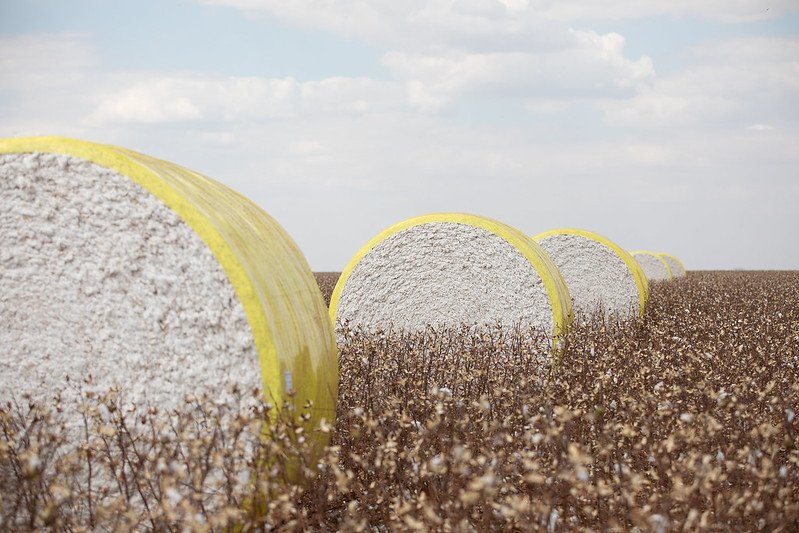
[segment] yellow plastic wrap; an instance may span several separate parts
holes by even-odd
[[[564,228],[547,231],[536,235],[532,237],[534,241],[538,242],[542,239],[555,235],[569,234],[584,237],[601,243],[608,247],[621,257],[633,275],[639,294],[639,316],[643,315],[644,310],[648,296],[648,286],[645,281],[645,277],[640,270],[640,267],[628,252],[614,243],[609,239],[599,234],[593,232],[571,228]]]
[[[666,253],[658,253],[657,255],[664,257],[667,257],[675,261],[682,271],[682,273],[676,273],[672,272],[673,277],[686,277],[686,271],[682,263],[674,256],[670,254]]]
[[[341,275],[332,294],[329,312],[331,320],[335,323],[340,295],[349,277],[362,258],[379,243],[399,232],[413,226],[431,223],[453,223],[464,224],[480,228],[495,234],[514,246],[534,266],[546,289],[552,310],[554,322],[553,341],[556,355],[560,355],[563,344],[559,341],[569,329],[573,319],[571,300],[565,282],[557,268],[543,250],[533,239],[512,227],[487,217],[462,213],[439,213],[413,217],[393,225],[381,232],[360,249],[347,265]]]
[[[635,268],[636,273],[642,284],[644,288],[646,300],[648,301],[650,294],[650,290],[648,281],[642,267],[631,253],[624,249],[625,254],[633,261]]]
[[[295,402],[314,401],[309,424],[316,424],[322,418],[334,420],[338,378],[337,353],[334,334],[319,290],[309,266],[298,247],[278,223],[253,203],[220,183],[180,166],[129,150],[107,145],[56,137],[0,139],[0,153],[57,153],[84,159],[117,172],[139,184],[163,202],[191,227],[210,249],[227,275],[246,312],[259,359],[264,392],[267,400],[275,402],[278,408],[287,397],[287,384],[296,392]]]
[[[668,265],[663,259],[660,255],[649,251],[641,250],[637,250],[630,253],[634,256],[639,254],[643,254],[652,256],[659,260],[664,266],[668,274],[668,279],[671,280],[673,279],[670,267]]]

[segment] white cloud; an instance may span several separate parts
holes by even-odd
[[[606,114],[607,123],[614,126],[645,127],[703,126],[708,127],[745,127],[752,124],[774,124],[780,121],[799,119],[799,108],[794,101],[799,89],[799,38],[777,38],[745,37],[725,41],[699,50],[693,63],[682,70],[658,76],[651,86],[642,86],[638,95],[628,100],[601,102],[600,107]]]
[[[752,193],[750,188],[740,184],[734,184],[721,187],[718,192],[722,197],[738,200],[745,200],[751,197]]]
[[[164,78],[145,82],[137,82],[117,93],[106,96],[102,98],[92,118],[100,122],[107,121],[154,123],[196,119],[201,118],[202,112],[190,95],[197,86],[192,83],[182,83],[182,79]]]
[[[111,82],[112,88],[106,90],[99,98],[99,103],[91,118],[97,122],[118,122],[151,123],[185,121],[255,121],[269,119],[289,118],[311,113],[331,114],[360,114],[385,110],[404,105],[402,89],[394,84],[363,78],[338,77],[299,83],[294,78],[276,79],[248,77],[219,77],[184,75],[139,74],[120,76]]]
[[[756,131],[770,131],[775,129],[774,127],[769,125],[763,124],[755,124],[751,125],[746,128],[747,130]]]
[[[422,101],[422,107],[429,107],[431,102],[440,106],[458,96],[499,98],[545,99],[600,98],[630,95],[638,88],[650,82],[654,75],[652,60],[647,57],[632,61],[624,57],[624,38],[616,34],[599,35],[593,32],[571,30],[572,46],[543,51],[518,52],[474,53],[450,51],[434,55],[417,55],[396,51],[388,52],[383,58],[384,64],[390,68],[396,79],[407,81],[415,102]]]
[[[378,113],[406,108],[404,101],[404,94],[401,86],[392,82],[380,81],[367,78],[333,77],[319,80],[314,80],[301,83],[298,87],[304,109],[318,112],[341,114],[341,113],[358,115],[368,113]]]
[[[19,91],[34,91],[57,88],[72,85],[82,80],[82,72],[98,64],[98,55],[90,43],[88,35],[77,33],[60,33],[58,34],[27,34],[0,38],[0,89]]]
[[[102,64],[100,54],[87,34],[62,33],[58,34],[34,34],[0,38],[0,90],[6,91],[0,104],[6,108],[4,119],[6,133],[19,131],[18,124],[11,128],[17,114],[28,124],[39,123],[45,129],[58,122],[91,126],[105,124],[147,124],[212,121],[242,121],[287,118],[313,113],[354,115],[408,108],[404,84],[363,78],[336,77],[300,82],[293,78],[240,77],[184,72],[123,71],[109,69]]]
[[[794,0],[771,0],[765,4],[760,0],[672,0],[667,2],[660,0],[611,0],[600,2],[593,0],[540,0],[533,2],[525,0],[402,0],[294,0],[290,2],[283,0],[197,0],[206,4],[223,5],[243,10],[249,13],[266,15],[304,26],[318,28],[391,46],[415,37],[430,43],[436,36],[440,42],[451,42],[467,35],[473,41],[488,35],[518,36],[533,28],[544,31],[541,21],[567,23],[597,21],[627,20],[657,16],[683,17],[692,16],[730,23],[769,19],[787,13],[799,11],[799,7]]]
[[[771,0],[767,3],[760,0],[672,0],[668,1],[652,0],[614,0],[599,2],[592,0],[551,0],[540,4],[540,15],[559,20],[576,20],[591,21],[626,20],[657,16],[683,17],[688,16],[695,16],[727,23],[735,23],[769,19],[787,13],[799,10],[799,6],[792,0]]]
[[[135,122],[150,123],[184,121],[240,119],[246,116],[254,117],[261,116],[273,117],[288,116],[294,113],[297,84],[294,79],[278,80],[269,80],[250,78],[217,78],[186,75],[168,75],[146,74],[121,76],[111,82],[112,87],[106,90],[102,95],[92,119],[98,122]]]
[[[91,75],[101,65],[100,56],[92,45],[88,35],[77,33],[55,33],[0,36],[0,137],[43,135],[54,135],[81,136],[86,132],[79,122],[92,111],[97,87],[100,82]]]
[[[387,50],[382,62],[404,86],[410,105],[425,111],[442,109],[459,97],[520,98],[527,100],[619,97],[629,95],[652,79],[654,73],[652,61],[647,57],[632,59],[625,58],[625,41],[622,35],[574,29],[565,20],[554,20],[546,15],[549,5],[518,0],[411,0],[400,2],[384,0],[373,1],[357,0],[298,0],[290,2],[275,0],[208,0],[208,3],[222,4],[284,20],[292,24],[320,28],[343,35],[360,38]]]
[[[551,99],[541,98],[536,99],[529,99],[523,104],[523,108],[528,111],[541,114],[552,114],[561,112],[566,110],[570,107],[570,103],[565,101],[552,98]]]
[[[390,29],[387,21],[396,17],[400,18],[407,14],[408,9],[413,9],[414,5],[423,5],[424,0],[409,0],[405,2],[393,2],[389,0],[348,0],[344,1],[324,0],[297,0],[289,2],[281,0],[198,0],[204,4],[229,6],[256,15],[266,14],[301,26],[323,29],[346,35],[376,38]]]

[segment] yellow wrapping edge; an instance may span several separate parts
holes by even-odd
[[[625,250],[625,252],[629,258],[633,261],[637,274],[637,275],[642,283],[646,294],[646,299],[648,302],[650,295],[650,290],[648,282],[642,267],[635,257],[629,251]]]
[[[633,275],[639,295],[639,317],[643,315],[646,303],[648,299],[648,290],[641,278],[642,274],[639,270],[640,267],[628,252],[601,234],[574,228],[564,228],[546,231],[538,234],[532,237],[536,242],[544,238],[556,235],[565,234],[571,234],[580,236],[594,240],[612,249],[615,253],[621,257]]]
[[[671,270],[666,262],[657,254],[649,251],[641,250],[637,250],[630,253],[634,256],[637,254],[645,254],[650,255],[658,259],[665,267],[669,276],[669,280],[672,280]]]
[[[457,223],[477,227],[496,234],[515,247],[533,265],[543,282],[549,298],[553,316],[553,351],[559,356],[559,339],[567,333],[573,318],[570,299],[565,282],[555,267],[550,268],[546,263],[551,261],[542,249],[530,238],[512,227],[487,217],[462,213],[437,213],[413,217],[395,224],[381,232],[365,244],[350,261],[342,272],[331,296],[329,313],[335,328],[338,305],[341,293],[349,277],[365,255],[381,242],[401,231],[413,226],[431,223]],[[535,254],[534,250],[539,250],[539,255]]]
[[[649,286],[648,281],[642,268],[640,264],[630,252],[627,252],[628,256],[635,262],[635,266],[639,276],[645,288],[647,301],[650,296],[650,290]]]
[[[210,249],[225,272],[242,304],[249,321],[259,359],[264,390],[282,391],[277,354],[272,337],[266,326],[264,311],[247,276],[238,259],[216,229],[182,196],[155,173],[136,161],[133,156],[142,156],[134,152],[108,145],[58,137],[36,137],[30,138],[0,139],[0,153],[57,153],[81,158],[115,171],[139,184],[164,203],[189,225]]]
[[[672,255],[667,253],[659,253],[656,255],[665,256],[666,256],[672,259],[679,265],[682,270],[684,276],[688,275],[685,269],[684,266],[679,259]]]

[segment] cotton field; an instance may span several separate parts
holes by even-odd
[[[375,332],[339,331],[347,341],[339,345],[340,375],[337,420],[323,420],[315,430],[331,438],[321,453],[300,425],[284,417],[270,417],[272,405],[252,401],[249,391],[240,391],[242,409],[224,414],[211,398],[187,398],[185,408],[172,412],[124,410],[116,393],[85,396],[79,408],[85,417],[85,433],[78,443],[64,443],[57,428],[47,424],[56,410],[73,408],[55,403],[36,406],[22,399],[2,405],[0,453],[0,525],[5,530],[38,528],[111,530],[128,529],[217,531],[235,527],[286,531],[329,530],[577,531],[616,530],[665,531],[795,530],[799,525],[799,382],[799,272],[688,272],[687,278],[654,284],[642,320],[579,322],[570,331],[561,363],[536,374],[540,358],[535,340],[512,328],[449,328],[410,333],[388,329]],[[328,298],[337,274],[317,274],[317,279]],[[280,412],[301,414],[310,406],[296,405]]]

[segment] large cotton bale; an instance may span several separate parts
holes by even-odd
[[[647,251],[634,251],[631,255],[637,260],[643,271],[649,283],[656,281],[670,280],[672,277],[669,267],[662,257],[657,254]]]
[[[668,266],[673,280],[673,278],[686,277],[686,272],[681,262],[677,258],[672,255],[665,253],[658,253],[657,255],[661,257]]]
[[[0,347],[0,396],[47,401],[61,393],[64,400],[74,393],[75,385],[91,374],[91,383],[82,383],[83,391],[104,391],[119,385],[122,399],[133,404],[157,406],[163,413],[182,404],[185,395],[207,395],[219,403],[233,399],[226,393],[234,385],[245,392],[258,387],[278,408],[293,388],[296,402],[313,401],[310,424],[334,418],[337,389],[337,355],[332,327],[313,275],[298,247],[276,221],[249,201],[219,183],[185,168],[122,148],[61,138],[0,139]]]
[[[445,213],[414,217],[389,227],[366,244],[352,259],[342,273],[331,298],[330,313],[332,320],[371,330],[390,326],[407,331],[420,331],[428,327],[458,327],[464,325],[492,326],[497,320],[506,326],[536,329],[557,338],[572,321],[572,310],[567,288],[558,270],[541,248],[529,237],[511,227],[488,218],[468,214]]]
[[[602,235],[587,231],[569,228],[547,231],[533,237],[554,262],[566,282],[573,305],[576,317],[586,321],[598,313],[606,317],[612,315],[622,318],[639,315],[643,313],[647,295],[634,261],[623,249]]]

